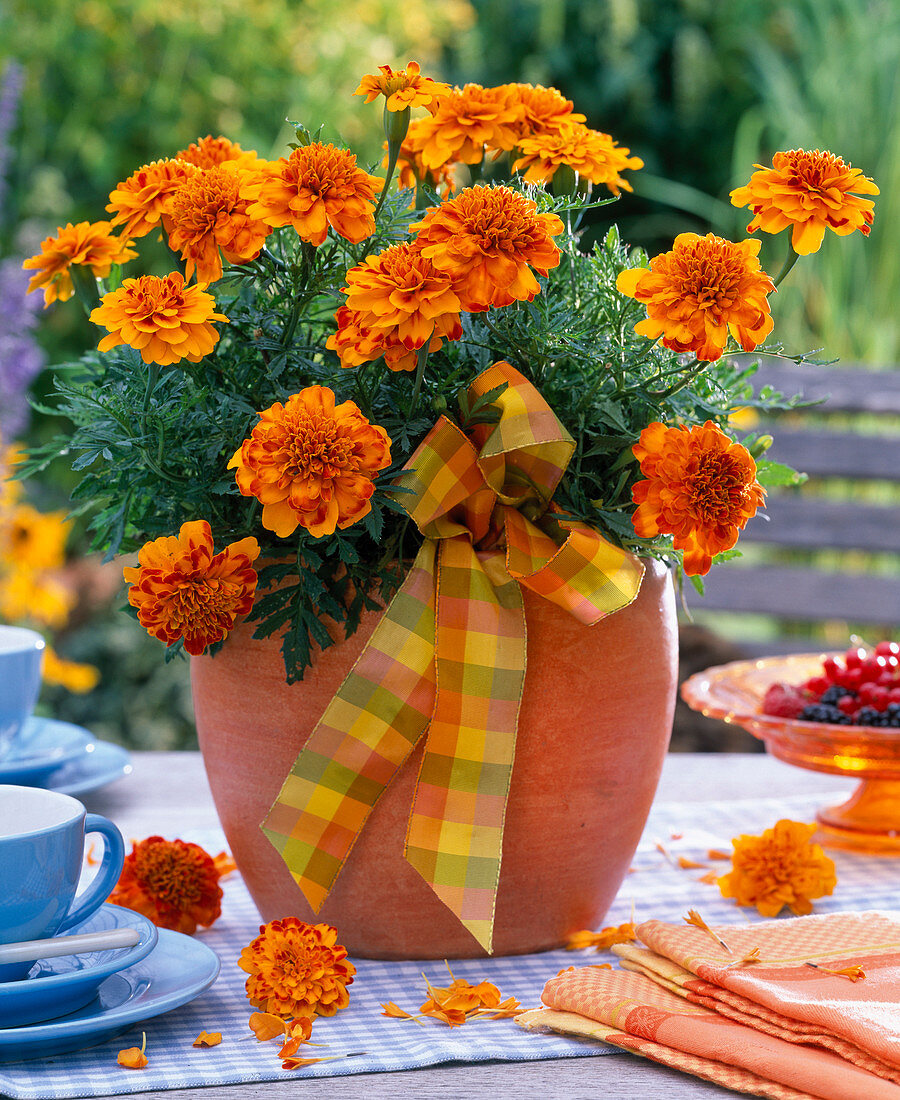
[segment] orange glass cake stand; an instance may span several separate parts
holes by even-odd
[[[769,686],[777,681],[797,685],[820,673],[823,659],[830,654],[807,654],[728,663],[691,676],[682,686],[682,696],[691,707],[708,716],[739,725],[765,742],[769,752],[783,761],[814,771],[856,777],[862,780],[850,799],[841,805],[821,809],[817,815],[819,827],[818,841],[829,846],[874,854],[900,856],[900,730],[802,721],[762,714],[762,701]]]

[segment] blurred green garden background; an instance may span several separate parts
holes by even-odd
[[[599,128],[644,160],[646,169],[631,175],[635,192],[600,210],[592,234],[617,221],[625,238],[656,253],[686,229],[742,237],[749,214],[728,204],[728,193],[778,149],[827,148],[875,179],[881,190],[871,237],[827,238],[815,264],[800,264],[772,303],[778,339],[793,351],[824,349],[823,358],[890,366],[900,361],[897,297],[900,286],[900,252],[894,242],[900,198],[899,4],[892,0],[546,0],[226,0],[212,6],[199,0],[6,0],[0,14],[0,260],[8,273],[67,221],[99,220],[111,189],[142,163],[170,155],[205,133],[223,134],[266,157],[284,154],[292,120],[352,145],[364,163],[380,160],[380,110],[351,95],[361,74],[416,58],[429,75],[455,83],[525,81],[558,87]],[[162,647],[119,611],[125,600],[114,573],[79,585],[87,596],[58,642],[61,654],[99,667],[101,684],[86,696],[50,689],[42,702],[50,714],[86,725],[102,737],[137,747],[188,747],[194,743],[186,662],[163,663]],[[16,389],[2,374],[14,370],[2,340],[34,330],[46,364],[61,363],[97,339],[80,310],[55,306],[31,320],[15,313],[5,279],[0,286],[0,399],[11,411]],[[75,476],[60,464],[28,491],[42,508],[66,507]],[[763,240],[762,266],[776,272],[784,259],[785,240]],[[18,434],[35,443],[52,430],[39,412]],[[87,546],[83,526],[76,524],[68,549],[75,564]],[[38,403],[48,390],[50,366],[32,380],[29,391]]]

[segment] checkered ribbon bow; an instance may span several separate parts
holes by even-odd
[[[551,498],[576,444],[531,383],[506,362],[486,369],[469,387],[470,402],[505,386],[492,403],[501,412],[497,424],[477,424],[468,434],[442,416],[406,465],[397,498],[426,538],[413,565],[360,657],[301,751],[263,827],[315,912],[319,911],[375,803],[427,729],[427,738],[406,838],[405,856],[486,950],[490,952],[506,802],[514,757],[517,721],[526,667],[526,633],[521,585],[564,608],[582,622],[592,624],[635,599],[643,572],[640,562],[583,524],[553,520]]]

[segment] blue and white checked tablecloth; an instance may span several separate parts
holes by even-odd
[[[523,1032],[510,1018],[451,1029],[433,1020],[420,1025],[381,1016],[380,1002],[392,1000],[414,1012],[424,999],[422,971],[437,985],[447,975],[442,963],[354,961],[358,969],[348,1009],[316,1023],[312,1039],[329,1045],[327,1050],[310,1050],[309,1055],[366,1052],[358,1056],[292,1071],[282,1071],[277,1042],[260,1044],[248,1029],[249,1006],[244,993],[245,974],[235,964],[242,949],[257,933],[260,920],[238,874],[224,882],[223,915],[213,928],[199,935],[221,957],[222,971],[212,988],[188,1005],[132,1027],[115,1040],[60,1058],[0,1065],[0,1092],[15,1098],[70,1098],[278,1079],[288,1076],[316,1077],[408,1069],[450,1062],[522,1061],[612,1054],[605,1044]],[[630,873],[604,923],[617,924],[633,918],[680,920],[689,908],[697,908],[710,923],[758,919],[755,914],[721,898],[716,887],[698,882],[703,871],[678,869],[678,855],[705,863],[708,848],[730,848],[730,839],[742,832],[757,833],[782,817],[811,821],[822,797],[802,797],[707,803],[661,803],[655,806]],[[611,954],[555,951],[533,955],[451,963],[455,975],[475,982],[486,978],[527,1007],[537,1007],[544,981],[571,964],[612,961]],[[833,852],[839,881],[832,897],[816,901],[816,912],[900,908],[900,869],[896,861]],[[115,1062],[120,1048],[141,1044],[141,1031],[146,1031],[149,1066],[140,1072],[121,1068]],[[224,846],[222,834],[205,832],[183,837],[216,852]],[[191,1044],[201,1030],[222,1032],[221,1046],[195,1050]],[[662,844],[671,860],[656,845]]]

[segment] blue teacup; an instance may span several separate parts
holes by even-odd
[[[0,785],[0,944],[52,937],[85,920],[101,906],[118,881],[124,861],[124,842],[116,825],[98,814],[87,814],[82,803],[69,796],[41,788]],[[94,878],[80,895],[75,896],[83,866],[85,835],[98,832],[104,839],[104,856]],[[0,982],[17,980],[28,974],[33,962],[0,965]]]
[[[0,624],[0,761],[9,752],[15,739],[31,714],[37,700],[41,683],[41,668],[45,643],[43,638],[35,632],[24,628]]]

